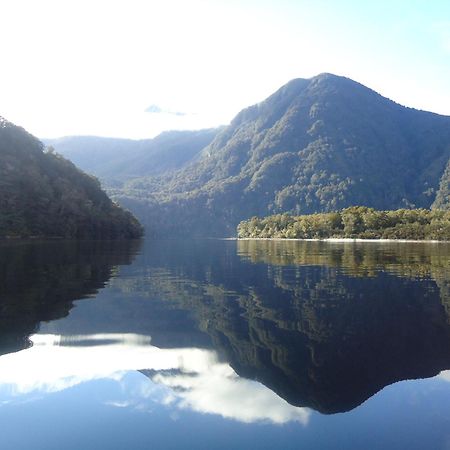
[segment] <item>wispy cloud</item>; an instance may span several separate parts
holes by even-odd
[[[145,112],[153,114],[165,114],[177,116],[185,116],[189,114],[186,112],[178,111],[174,111],[169,109],[163,108],[157,104],[153,104],[151,105],[145,109]]]

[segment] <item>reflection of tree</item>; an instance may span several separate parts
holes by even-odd
[[[28,336],[37,330],[40,322],[52,320],[66,316],[73,305],[73,301],[94,295],[114,275],[117,265],[129,264],[139,245],[138,241],[98,242],[55,242],[4,242],[0,244],[0,354],[16,351],[30,346]]]
[[[294,265],[298,266],[311,265],[319,265],[340,268],[348,274],[356,276],[372,276],[377,272],[383,270],[399,276],[422,277],[432,276],[433,271],[450,270],[450,244],[442,243],[438,244],[420,243],[409,244],[401,243],[361,243],[357,242],[335,243],[320,241],[310,241],[240,240],[237,242],[238,254],[254,263],[262,262],[277,266]]]
[[[324,266],[336,268],[348,275],[355,277],[373,277],[383,271],[400,277],[415,278],[430,278],[435,280],[441,291],[442,302],[450,314],[450,288],[448,280],[450,272],[450,244],[442,243],[436,245],[427,243],[416,243],[412,244],[398,243],[332,243],[313,241],[266,241],[245,240],[237,242],[238,252],[244,259],[249,260],[253,263],[264,263],[276,266]]]

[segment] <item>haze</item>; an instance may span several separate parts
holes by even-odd
[[[137,138],[151,137],[166,129],[195,129],[227,124],[241,108],[260,101],[293,77],[308,78],[324,71],[350,77],[405,105],[450,116],[450,3],[443,1],[379,1],[375,2],[341,1],[184,1],[180,0],[148,1],[7,1],[2,2],[0,37],[2,44],[2,69],[0,73],[0,114],[41,138],[68,135],[95,135]]]

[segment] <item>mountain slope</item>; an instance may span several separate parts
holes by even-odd
[[[42,143],[24,130],[0,117],[0,237],[8,236],[23,237],[31,236],[77,238],[130,238],[139,237],[142,233],[141,227],[134,217],[114,204],[101,189],[98,181],[82,172],[71,163],[60,156],[50,153],[44,153]]]
[[[44,140],[45,144],[54,147],[56,151],[69,159],[82,169],[102,179],[106,185],[111,185],[115,180],[120,182],[132,178],[158,174],[169,171],[179,169],[192,160],[205,147],[210,143],[220,130],[220,128],[195,131],[172,131],[162,133],[153,139],[139,140],[108,138],[89,136],[76,136]]]
[[[439,188],[437,193],[436,198],[433,204],[433,208],[439,209],[450,210],[450,158],[445,169],[440,181]]]
[[[303,214],[341,209],[353,205],[363,205],[383,210],[410,207],[429,208],[435,200],[441,178],[450,156],[450,118],[404,107],[349,79],[328,74],[322,74],[314,78],[292,80],[263,102],[243,110],[203,151],[200,159],[175,173],[157,178],[151,177],[128,182],[123,190],[115,192],[116,198],[129,207],[152,229],[172,234],[185,233],[216,235],[234,234],[238,221],[252,216],[286,212]]]

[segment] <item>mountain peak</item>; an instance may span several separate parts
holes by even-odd
[[[183,223],[191,223],[193,233],[211,235],[211,229],[216,228],[216,234],[232,233],[236,224],[243,218],[278,213],[306,214],[336,210],[357,204],[383,210],[415,207],[428,209],[435,199],[446,164],[450,157],[450,118],[415,110],[401,106],[359,83],[348,78],[328,73],[322,73],[308,79],[298,78],[291,80],[262,102],[245,109],[203,150],[201,159],[181,172],[170,175],[162,185],[164,189],[154,194],[164,202],[160,210],[152,212],[160,218],[164,213],[170,218],[181,199],[185,204]]]

